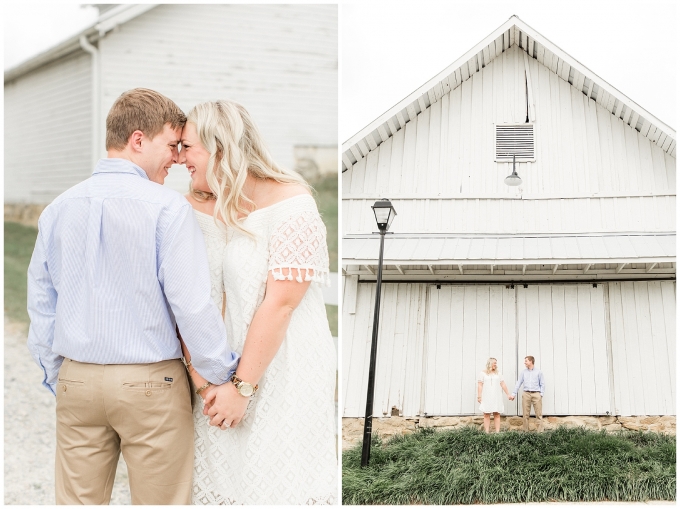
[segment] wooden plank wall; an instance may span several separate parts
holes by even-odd
[[[5,135],[4,144],[5,202],[47,204],[63,191],[90,176],[92,172],[91,161],[91,56],[84,52],[78,52],[33,71],[5,85]]]
[[[655,282],[633,282],[609,283],[609,305],[611,312],[611,335],[616,412],[621,415],[675,415],[676,388],[675,301],[675,282]]]
[[[676,197],[672,195],[656,196],[559,198],[551,199],[500,199],[491,197],[450,199],[390,199],[398,213],[389,231],[397,233],[482,233],[497,234],[530,233],[649,232],[668,232],[676,230]],[[342,201],[343,229],[345,234],[364,234],[376,231],[375,218],[371,208],[376,198],[354,199],[345,197]],[[384,197],[391,198],[386,192]]]
[[[537,367],[541,369],[545,377],[546,387],[543,402],[543,412],[548,415],[605,415],[611,411],[604,292],[605,284],[594,287],[590,284],[573,284],[569,285],[529,285],[525,288],[519,284],[517,288],[518,314],[518,358],[522,371],[524,356],[531,355],[535,357]]]
[[[517,376],[517,352],[515,338],[515,290],[501,285],[444,285],[439,289],[434,285],[430,285],[427,290],[429,295],[426,339],[425,343],[426,353],[423,410],[428,415],[461,415],[478,413],[477,384],[478,373],[484,369],[488,358],[493,356],[498,362],[498,368],[511,391]],[[505,415],[517,415],[517,405],[505,398]]]
[[[458,285],[396,284],[383,284],[374,412],[374,416],[390,416],[395,408],[399,415],[410,417],[421,415],[469,415],[479,413],[475,393],[477,374],[484,366],[488,357],[495,357],[511,392],[523,365],[524,356],[533,355],[545,376],[544,414],[550,415],[675,415],[675,286],[672,281],[637,282],[589,284],[515,285],[514,289],[499,285]],[[359,417],[364,415],[375,293],[375,284],[358,283],[356,313],[343,312],[343,417]],[[514,403],[506,402],[505,415],[521,415],[521,396]]]
[[[493,123],[524,122],[526,114],[525,89],[525,62],[520,48],[512,47],[421,113],[393,136],[343,174],[343,227],[346,233],[372,232],[370,206],[377,197],[391,197],[399,214],[392,228],[398,232],[514,232],[660,230],[675,230],[675,159],[655,144],[534,59],[528,59],[536,120],[536,163],[519,163],[518,171],[523,180],[521,201],[517,190],[504,185],[503,180],[511,171],[511,164],[493,162]]]
[[[338,5],[170,5],[166,3],[120,26],[119,30],[108,34],[100,43],[102,68],[102,124],[111,105],[123,91],[136,87],[148,87],[164,93],[186,111],[199,102],[220,99],[236,100],[246,107],[257,124],[274,159],[283,166],[294,167],[294,145],[336,146],[337,142],[338,107],[338,41],[337,37]],[[186,170],[175,165],[166,181],[168,186],[185,193],[189,180]],[[187,44],[178,43],[178,34],[188,34]]]
[[[423,345],[425,318],[426,285],[398,284],[383,284],[381,296],[381,308],[374,403],[374,416],[391,415],[393,406],[397,408],[400,415],[412,416],[420,414],[423,360]],[[342,412],[344,416],[363,416],[365,412],[367,381],[370,353],[376,285],[359,284],[356,299],[356,315],[343,310],[342,382],[343,386]]]

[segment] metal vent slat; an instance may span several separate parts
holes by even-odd
[[[535,159],[535,147],[534,124],[525,124],[504,124],[495,126],[495,160],[501,162],[512,161],[514,155],[518,161],[526,161]]]

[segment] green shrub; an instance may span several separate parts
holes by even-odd
[[[621,432],[610,434],[578,428],[561,428],[541,433],[528,433],[512,431],[488,435],[474,427],[438,432],[429,429],[384,441],[378,436],[373,435],[370,466],[364,469],[360,467],[361,445],[343,453],[343,476],[342,487],[344,504],[435,504],[516,503],[558,501],[622,501],[675,500],[676,478],[675,437],[647,432]]]

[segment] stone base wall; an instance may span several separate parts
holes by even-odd
[[[37,228],[39,216],[47,205],[41,204],[15,203],[4,203],[4,220],[7,221],[19,223],[27,226],[31,226]]]
[[[676,416],[632,416],[628,417],[616,416],[548,416],[543,418],[545,430],[554,429],[560,426],[573,427],[583,427],[594,430],[605,430],[611,432],[622,430],[637,430],[661,432],[676,435]],[[483,429],[483,415],[476,416],[446,417],[428,417],[412,418],[394,417],[373,419],[373,431],[385,437],[414,433],[419,427],[429,427],[444,430],[472,426]],[[364,418],[342,418],[343,450],[350,448],[362,441]],[[501,431],[510,430],[521,430],[523,426],[523,419],[519,416],[501,416]],[[529,425],[531,430],[537,430],[537,421],[536,417],[531,417]],[[493,433],[494,426],[492,417],[490,429]]]

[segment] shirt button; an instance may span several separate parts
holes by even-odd
[[[151,392],[152,391],[148,390],[145,392],[146,396],[151,396]]]

